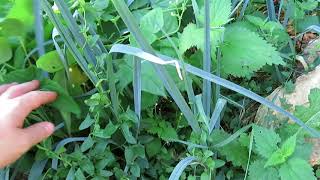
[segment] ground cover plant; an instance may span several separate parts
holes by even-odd
[[[0,80],[1,84],[11,82],[24,82],[36,79],[41,80],[41,89],[57,91],[59,96],[58,100],[31,113],[27,119],[26,125],[45,120],[49,120],[57,125],[54,135],[35,147],[15,163],[0,171],[0,179],[57,179],[79,180],[88,179],[202,179],[242,179],[285,180],[316,179],[320,177],[317,163],[309,163],[314,145],[307,139],[320,138],[319,116],[320,108],[320,90],[316,88],[310,91],[308,104],[293,107],[283,98],[280,106],[264,98],[281,85],[289,95],[295,90],[294,82],[297,77],[315,69],[319,62],[320,40],[311,53],[316,58],[306,66],[301,57],[307,44],[318,37],[320,31],[319,0],[143,0],[0,0]],[[260,104],[286,117],[280,120],[274,113],[267,113],[262,119],[254,120]]]

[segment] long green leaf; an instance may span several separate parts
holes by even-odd
[[[169,75],[165,68],[161,66],[153,64],[153,66],[158,75],[161,79],[168,92],[176,103],[184,115],[187,120],[189,124],[195,132],[199,133],[200,132],[200,128],[197,121],[195,119],[194,115],[182,95],[172,78]],[[155,54],[154,50],[152,48],[149,44],[145,39],[140,31],[135,19],[125,3],[121,0],[112,0],[114,7],[116,8],[122,19],[125,23],[132,34],[135,38],[138,43],[142,48],[142,49],[151,54]]]
[[[204,46],[203,65],[203,70],[209,72],[211,72],[211,46],[210,35],[211,31],[210,22],[210,0],[205,0],[205,21],[204,42],[205,42]],[[203,105],[204,111],[208,116],[211,114],[212,90],[211,82],[207,80],[204,79],[203,82]]]
[[[191,156],[189,157],[188,157],[180,161],[176,166],[171,174],[169,178],[169,180],[179,180],[181,175],[187,166],[191,164],[193,161],[197,161],[197,158],[192,156]]]
[[[210,81],[233,91],[237,92],[270,108],[288,117],[294,121],[300,126],[302,127],[316,137],[320,137],[320,133],[312,128],[309,127],[304,124],[301,120],[294,116],[290,113],[286,111],[282,108],[276,105],[270,101],[258,95],[253,92],[242,87],[234,83],[219,77],[193,66],[186,63],[184,65],[187,72],[202,78]],[[112,47],[110,51],[115,52],[123,53],[133,55],[141,58],[142,59],[149,60],[149,58],[155,58],[159,59],[160,58],[165,61],[172,61],[172,58],[169,57],[164,55],[158,54],[155,56],[151,54],[148,54],[148,56],[143,56],[144,53],[147,53],[142,50],[138,48],[133,47],[126,45],[121,45],[117,44]],[[180,64],[183,63],[179,61]],[[180,67],[182,66],[181,64]]]

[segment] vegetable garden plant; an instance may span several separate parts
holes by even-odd
[[[15,163],[0,171],[0,179],[27,179],[31,180],[46,179],[95,179],[198,179],[205,180],[214,179],[313,180],[320,176],[317,166],[312,167],[309,162],[312,145],[304,139],[319,136],[320,90],[314,88],[309,95],[310,105],[295,108],[293,114],[286,111],[288,104],[282,108],[263,98],[278,86],[288,86],[298,73],[295,55],[301,52],[296,51],[295,44],[299,36],[309,31],[316,33],[320,31],[319,0],[127,0],[0,0],[0,83],[23,82],[35,79],[41,80],[41,89],[57,91],[59,96],[58,100],[33,112],[27,119],[27,125],[48,119],[57,125],[54,135],[36,146]],[[266,118],[267,123],[261,125],[253,121],[259,103],[286,116],[291,121],[280,121],[270,113]]]

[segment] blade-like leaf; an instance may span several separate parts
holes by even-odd
[[[228,144],[233,141],[237,138],[243,133],[248,130],[248,129],[252,127],[252,124],[251,124],[249,125],[248,125],[240,129],[236,132],[230,136],[228,138],[217,144],[213,145],[213,147],[217,148],[222,147]]]
[[[219,124],[221,117],[222,119],[222,113],[225,107],[226,107],[227,101],[225,99],[219,98],[216,104],[215,109],[213,113],[211,118],[209,128],[210,126],[209,130],[209,134],[211,134],[211,133],[214,128],[215,127],[219,128],[220,126],[220,122]]]
[[[275,9],[274,0],[266,0],[267,5],[268,15],[270,21],[276,21],[276,16]]]
[[[200,132],[200,128],[194,117],[194,115],[191,110],[172,78],[169,75],[165,68],[161,66],[153,64],[153,66],[155,70],[161,79],[168,92],[176,103],[186,118],[189,124],[196,133]],[[142,34],[137,23],[136,23],[135,19],[125,3],[121,0],[112,0],[114,6],[118,12],[132,34],[135,38],[138,43],[145,51],[150,53],[151,55],[155,53],[151,46],[150,45],[145,39]]]
[[[169,178],[169,180],[179,180],[181,175],[187,166],[191,164],[193,161],[197,161],[197,158],[192,156],[190,157],[188,157],[180,161],[176,166],[171,174]]]
[[[276,105],[270,101],[258,95],[253,92],[242,87],[234,83],[224,79],[216,76],[210,73],[204,71],[196,67],[192,66],[189,64],[185,63],[184,65],[186,71],[201,78],[209,80],[214,83],[218,84],[226,88],[239,93],[268,107],[288,117],[298,124],[298,125],[302,127],[314,136],[316,137],[320,137],[320,133],[313,129],[305,125],[301,120],[294,116],[290,113],[286,111],[282,108]],[[125,45],[120,46],[124,48],[117,48],[118,52],[122,53],[126,53],[137,56],[139,57],[139,53],[144,52],[140,49],[133,47]],[[149,60],[146,58],[160,58],[165,61],[172,61],[172,58],[169,57],[164,55],[158,54],[158,57],[150,54],[146,57],[142,56],[141,58],[147,60]],[[181,65],[182,62],[178,61]],[[136,54],[135,54],[131,52],[136,52]],[[117,46],[119,45],[115,45],[113,46]]]
[[[203,65],[203,69],[204,71],[211,72],[211,46],[210,35],[211,31],[210,22],[210,0],[205,0],[205,21],[204,42],[205,42],[204,46]],[[211,113],[211,107],[212,91],[211,82],[207,80],[204,80],[203,83],[203,90],[202,88],[203,94],[203,108],[206,115],[210,115]]]

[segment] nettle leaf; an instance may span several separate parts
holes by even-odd
[[[181,54],[182,54],[190,48],[192,47],[196,47],[203,50],[204,48],[204,29],[202,28],[197,28],[197,26],[196,25],[191,23],[192,24],[188,24],[184,29],[183,32],[180,37],[180,41],[179,48]]]
[[[0,64],[1,64],[5,63],[11,59],[13,55],[11,47],[9,43],[6,38],[2,37],[0,37]]]
[[[310,92],[308,99],[309,99],[309,105],[307,106],[296,106],[295,109],[294,115],[300,119],[305,122],[309,120],[310,118],[320,111],[320,89],[312,89]]]
[[[37,67],[41,69],[50,73],[53,73],[61,70],[65,68],[64,67],[57,51],[52,51],[45,54],[38,59],[36,63]]]
[[[252,75],[252,73],[262,68],[266,64],[270,65],[275,64],[279,65],[279,64],[283,65],[285,64],[279,54],[273,46],[269,44],[259,36],[255,33],[241,27],[231,26],[226,29],[224,43],[221,48],[223,56],[221,60],[221,67],[222,71],[226,74],[230,74],[239,77],[243,77]]]
[[[266,158],[268,158],[273,154],[271,153],[275,152],[278,148],[277,144],[281,141],[280,137],[275,131],[261,127],[256,125],[254,126],[253,127],[253,131],[254,135],[255,145],[256,148],[258,153],[262,156]]]
[[[281,147],[281,148],[274,152],[268,159],[265,165],[265,167],[272,166],[274,166],[285,162],[288,158],[289,157],[293,154],[294,150],[295,150],[296,144],[297,135],[296,134],[287,139]]]
[[[192,47],[195,47],[203,51],[204,53],[204,28],[198,28],[195,24],[191,23],[184,28],[183,32],[180,36],[179,41],[180,39],[179,46],[179,50],[181,54],[182,54]],[[224,30],[222,29],[216,29],[211,31],[211,37],[210,35],[212,50],[216,49],[214,47],[216,46],[218,41],[220,40]]]
[[[251,180],[258,180],[256,179],[263,180],[275,180],[279,179],[279,175],[277,169],[273,167],[269,167],[265,168],[264,166],[265,162],[264,160],[256,160],[250,165],[249,170],[249,174],[248,179]]]
[[[163,12],[161,8],[155,8],[150,11],[144,16],[141,18],[140,23],[141,28],[147,30],[148,32],[155,33],[159,32],[164,25],[164,23]]]
[[[230,21],[231,9],[232,7],[231,0],[213,0],[211,1],[210,2],[210,23],[211,27],[218,27],[222,26],[226,24]],[[203,6],[200,10],[200,15],[199,19],[202,24],[204,24],[205,15],[205,11]]]
[[[314,180],[318,179],[314,176],[313,169],[309,163],[305,160],[297,158],[294,158],[290,159],[280,167],[279,172],[281,179],[282,180],[299,180],[303,179],[310,180]]]

